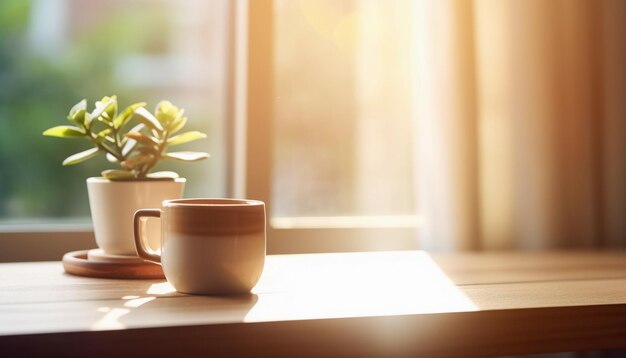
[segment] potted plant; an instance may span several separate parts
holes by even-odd
[[[159,207],[163,200],[181,198],[186,180],[171,171],[152,172],[155,165],[162,160],[175,160],[188,162],[201,160],[209,157],[208,153],[183,151],[179,152],[168,152],[169,147],[207,137],[204,133],[193,131],[179,133],[187,121],[183,110],[166,101],[159,102],[153,114],[144,108],[147,103],[135,103],[118,112],[117,96],[110,96],[96,102],[95,107],[91,112],[87,112],[87,103],[84,99],[72,107],[67,118],[72,124],[57,126],[46,130],[43,134],[47,136],[66,138],[86,138],[94,147],[72,155],[63,160],[63,165],[74,165],[99,155],[105,155],[108,161],[116,164],[119,168],[103,170],[100,177],[87,178],[87,183],[90,206],[97,245],[107,254],[120,255],[136,255],[134,244],[132,218],[136,210],[149,207]],[[160,228],[156,222],[147,224],[147,234],[152,248],[159,248]]]

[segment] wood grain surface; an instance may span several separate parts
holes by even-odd
[[[364,355],[480,356],[626,347],[626,252],[474,253],[435,256],[419,251],[357,253],[268,256],[263,276],[251,295],[225,297],[193,296],[178,293],[164,280],[122,280],[86,278],[65,274],[60,262],[0,264],[0,356],[10,353],[76,356],[88,351],[90,355],[195,353],[226,355],[256,354],[277,356]]]

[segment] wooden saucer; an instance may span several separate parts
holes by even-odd
[[[70,274],[81,276],[104,278],[129,279],[163,279],[164,275],[160,265],[148,262],[125,263],[120,262],[93,261],[88,259],[88,250],[76,251],[66,253],[63,257],[62,261],[65,271]]]
[[[87,260],[91,262],[121,263],[122,264],[142,264],[146,261],[135,255],[132,256],[128,255],[123,255],[107,254],[104,250],[100,249],[92,249],[87,251]]]

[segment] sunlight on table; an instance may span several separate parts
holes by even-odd
[[[161,295],[176,292],[174,288],[168,281],[156,284],[152,284],[146,293],[149,295]]]
[[[122,297],[122,299],[127,300],[124,304],[124,306],[129,308],[121,308],[99,307],[97,311],[105,314],[91,326],[91,330],[108,330],[123,329],[127,327],[119,319],[131,312],[131,309],[139,307],[146,303],[156,299],[154,296],[142,297],[131,295]]]
[[[118,320],[130,312],[130,309],[116,308],[111,309],[107,307],[102,307],[97,310],[106,314],[91,326],[91,330],[107,330],[122,329],[126,326]]]
[[[242,302],[240,296],[200,296],[177,294],[169,282],[162,282],[151,284],[144,295],[127,295],[121,298],[125,300],[119,307],[103,307],[97,311],[104,314],[91,328],[95,330],[124,328],[123,322],[131,316],[137,316],[136,309],[147,303],[154,301],[151,307],[176,305],[176,300],[161,301],[162,296],[181,296],[193,301],[199,311],[192,317],[204,322],[216,320],[218,316],[233,322],[261,322],[291,320],[383,316],[447,312],[462,312],[479,310],[477,306],[455,286],[438,265],[425,252],[395,252],[289,255],[276,255],[268,256],[262,277],[252,292],[255,302]]]
[[[398,254],[397,252],[350,255],[342,254],[320,255],[298,255],[298,265],[286,265],[294,259],[289,255],[275,256],[266,267],[260,282],[252,291],[258,295],[258,301],[244,319],[245,322],[373,316],[444,312],[449,311],[473,311],[478,310],[477,306],[463,294],[427,254],[422,252],[409,252]]]

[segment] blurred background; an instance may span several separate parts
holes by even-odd
[[[407,220],[415,223],[419,247],[440,250],[626,246],[626,66],[626,2],[618,0],[476,0],[472,1],[276,0],[273,5],[273,88],[273,119],[272,216],[278,218],[319,217],[360,218],[405,226]],[[190,130],[206,131],[210,138],[189,148],[211,152],[209,161],[171,168],[189,179],[186,196],[227,196],[227,102],[231,19],[228,1],[157,1],[3,0],[0,4],[0,217],[3,221],[88,220],[89,213],[84,180],[99,173],[106,161],[94,160],[72,167],[60,167],[62,159],[77,151],[78,142],[41,137],[42,130],[63,122],[70,107],[84,97],[91,103],[105,95],[117,94],[122,106],[144,100],[152,107],[165,98],[186,109]]]
[[[117,94],[121,109],[135,102],[147,102],[151,112],[160,100],[166,99],[185,109],[189,119],[188,128],[208,133],[210,139],[189,144],[186,148],[211,152],[211,160],[189,165],[166,164],[163,169],[174,170],[189,178],[186,190],[188,196],[222,196],[224,191],[224,97],[226,32],[227,10],[225,1],[151,1],[3,0],[0,4],[0,217],[6,222],[41,222],[47,219],[90,220],[85,180],[112,166],[103,158],[93,159],[75,166],[61,167],[62,160],[73,153],[90,147],[84,139],[63,140],[41,136],[42,131],[54,125],[67,124],[65,117],[72,105],[85,98],[90,110],[101,97]]]

